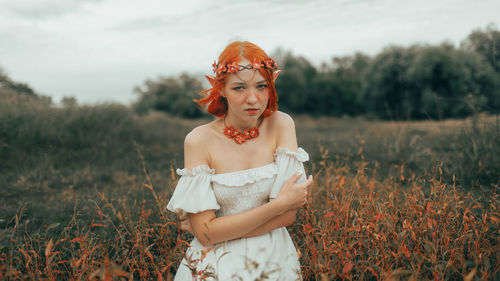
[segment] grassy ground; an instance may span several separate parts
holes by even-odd
[[[295,116],[299,144],[312,155],[307,169],[317,176],[317,191],[290,231],[302,255],[301,260],[305,280],[356,279],[372,280],[385,278],[452,279],[472,274],[476,280],[498,276],[498,222],[499,214],[497,193],[500,177],[500,147],[499,122],[496,117],[478,116],[465,120],[410,122],[386,122],[361,119],[313,118],[305,116]],[[0,187],[3,195],[0,200],[0,276],[14,279],[21,276],[26,279],[74,279],[94,277],[113,268],[117,276],[121,274],[138,279],[168,278],[174,271],[190,237],[177,231],[173,214],[165,213],[164,207],[176,183],[174,169],[182,166],[182,143],[186,132],[208,120],[182,120],[157,113],[139,118],[121,105],[107,105],[58,108],[18,104],[0,106]]]

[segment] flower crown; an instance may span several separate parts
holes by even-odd
[[[265,59],[260,62],[259,62],[255,60],[251,63],[247,65],[240,65],[236,62],[234,62],[230,64],[222,64],[218,65],[214,60],[213,67],[213,71],[218,75],[224,74],[227,73],[232,73],[247,69],[252,69],[257,70],[262,68],[266,69],[270,69],[272,70],[277,69],[277,65],[273,58],[266,58]]]

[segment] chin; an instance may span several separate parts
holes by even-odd
[[[261,117],[263,113],[264,112],[253,115],[247,116],[252,119],[257,119]]]

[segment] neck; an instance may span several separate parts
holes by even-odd
[[[236,118],[228,113],[225,117],[225,126],[232,126],[236,129],[241,131],[249,129],[255,127],[259,127],[259,125],[261,117],[255,119],[247,120]]]

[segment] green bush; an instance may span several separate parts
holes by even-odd
[[[135,88],[135,92],[139,94],[139,99],[134,105],[135,111],[140,114],[144,114],[152,110],[161,111],[177,116],[188,118],[195,118],[203,116],[203,112],[192,100],[200,98],[199,94],[203,89],[200,81],[185,73],[177,77],[162,77],[155,81],[151,80],[145,81],[144,86]]]

